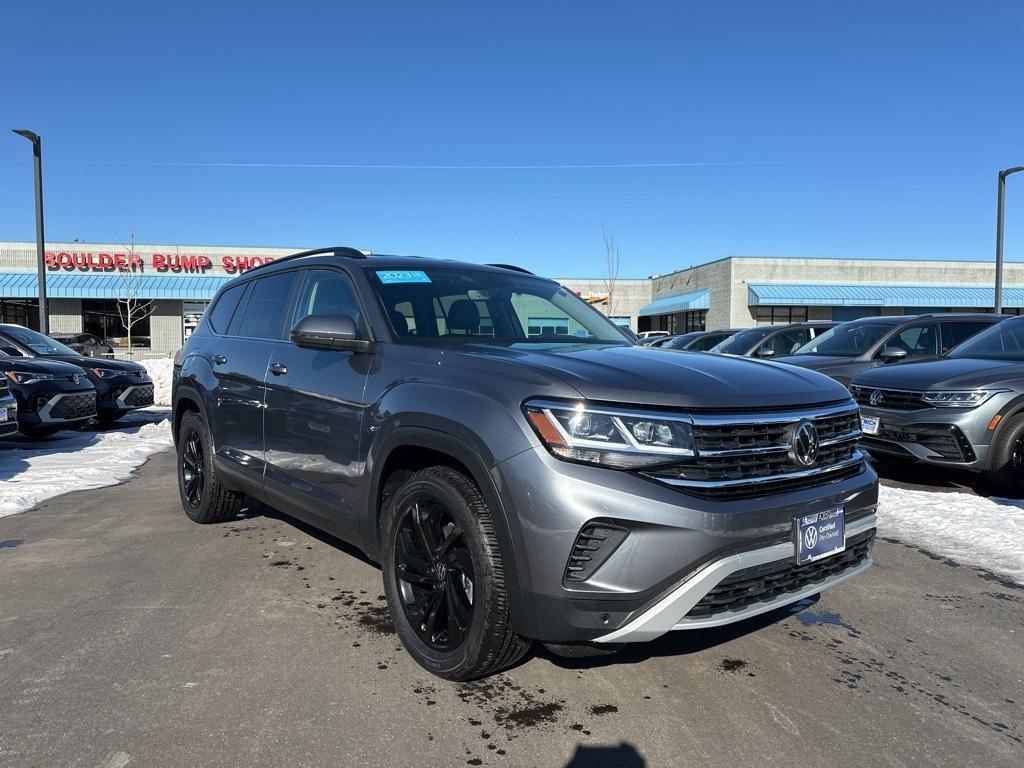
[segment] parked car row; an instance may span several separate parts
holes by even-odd
[[[57,340],[19,325],[0,324],[0,433],[0,437],[18,432],[31,437],[47,436],[61,430],[80,428],[94,419],[103,422],[116,421],[130,411],[153,404],[154,396],[153,382],[143,366],[136,363],[82,355]]]
[[[863,438],[861,445],[876,457],[894,457],[977,472],[1007,493],[1024,493],[1024,318],[978,313],[931,313],[911,316],[870,317],[839,324],[807,323],[752,328],[739,331],[707,331],[660,339],[648,346],[666,349],[700,349],[694,343],[723,334],[731,335],[709,348],[710,352],[755,356],[824,373],[848,387],[861,409]],[[786,348],[801,334],[813,336],[799,347],[786,352]]]

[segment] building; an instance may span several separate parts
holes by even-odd
[[[50,333],[90,333],[111,343],[118,357],[165,357],[180,348],[220,286],[248,269],[303,249],[219,246],[134,245],[103,243],[48,243],[45,250],[50,324]],[[38,328],[38,293],[35,243],[0,241],[0,321]],[[567,279],[560,282],[617,322],[636,328],[640,309],[651,302],[651,280],[617,280],[610,286],[602,279]],[[130,350],[124,298],[135,297]]]
[[[993,311],[995,266],[987,262],[867,259],[729,257],[652,278],[652,302],[639,309],[639,330],[685,331],[784,323],[807,320],[846,321],[866,316],[968,311],[980,312]],[[1019,314],[1024,306],[1024,263],[1005,264],[1003,303],[1006,313]]]

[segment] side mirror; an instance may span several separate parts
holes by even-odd
[[[905,349],[889,346],[883,349],[880,354],[880,359],[886,364],[903,360],[908,357],[908,353]]]
[[[768,359],[776,355],[775,350],[768,347],[763,347],[755,353],[756,357]]]
[[[357,329],[354,321],[349,315],[308,315],[294,326],[290,332],[290,339],[296,346],[314,349],[359,351],[366,350],[370,345],[369,341],[358,338]]]

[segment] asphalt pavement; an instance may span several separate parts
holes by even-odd
[[[474,683],[452,684],[425,674],[400,648],[387,617],[379,571],[348,548],[261,507],[230,523],[205,527],[190,523],[179,509],[171,453],[157,454],[125,485],[61,496],[28,513],[0,519],[0,766],[124,768],[128,766],[702,766],[977,766],[987,768],[1024,765],[1024,588],[978,570],[931,557],[911,547],[879,540],[872,571],[799,606],[725,629],[675,634],[603,659],[568,662],[539,651],[508,672]]]

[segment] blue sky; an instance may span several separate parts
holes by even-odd
[[[48,239],[137,242],[303,246],[350,244],[375,251],[518,263],[550,276],[599,276],[603,269],[601,225],[613,233],[622,251],[620,277],[646,276],[729,255],[769,255],[991,259],[994,246],[995,172],[1024,162],[1024,59],[1016,42],[1024,35],[1024,4],[1012,2],[716,2],[316,3],[293,0],[287,3],[10,2],[0,12],[0,162],[0,239],[34,239],[29,145],[5,129],[24,126],[43,134]],[[1009,179],[1006,257],[1024,261],[1024,178]]]

